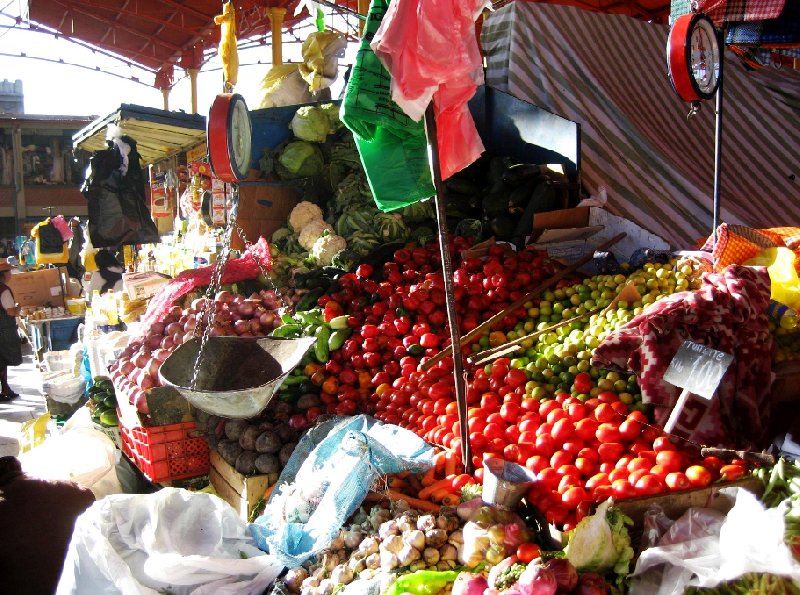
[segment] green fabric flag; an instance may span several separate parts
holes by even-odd
[[[389,0],[373,0],[367,18],[364,33],[341,108],[341,118],[346,127],[352,131],[377,207],[383,211],[392,211],[433,196],[435,192],[431,177],[427,142],[423,121],[415,122],[390,98],[390,75],[369,46],[388,8]]]

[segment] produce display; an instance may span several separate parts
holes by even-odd
[[[89,398],[85,406],[89,409],[92,421],[104,427],[115,427],[119,425],[119,421],[117,413],[117,401],[114,386],[109,378],[98,376],[93,379],[93,384],[88,390],[88,394]]]

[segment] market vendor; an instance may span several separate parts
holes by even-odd
[[[33,479],[26,477],[18,459],[14,457],[0,457],[0,559],[0,591],[4,593],[33,595],[54,593],[60,576],[76,518],[95,501],[91,491],[71,482]]]
[[[13,391],[8,382],[8,366],[16,366],[22,364],[21,343],[18,333],[17,320],[19,313],[19,307],[15,300],[13,293],[7,284],[11,274],[12,267],[7,260],[0,260],[0,402],[7,402],[19,397],[17,393]]]

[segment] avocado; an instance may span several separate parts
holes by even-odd
[[[109,411],[106,411],[99,416],[100,424],[106,426],[119,426],[119,420],[117,415],[115,411]]]

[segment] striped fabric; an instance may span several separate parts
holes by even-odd
[[[676,249],[693,247],[711,233],[713,204],[714,102],[705,102],[698,115],[687,121],[688,106],[673,92],[666,72],[665,53],[667,28],[616,15],[600,15],[575,8],[514,2],[491,15],[484,24],[481,41],[487,58],[487,84],[581,124],[582,180],[588,191],[595,193],[601,185],[608,189],[608,209],[667,239]],[[746,71],[739,60],[727,54],[725,68],[721,201],[721,221],[758,228],[800,224],[800,112],[797,108],[800,72],[761,70],[755,75]]]
[[[719,26],[724,22],[756,21],[760,20],[773,19],[780,17],[787,3],[787,0],[699,0],[698,5],[698,11],[707,15]],[[690,12],[692,0],[671,0],[671,20]]]

